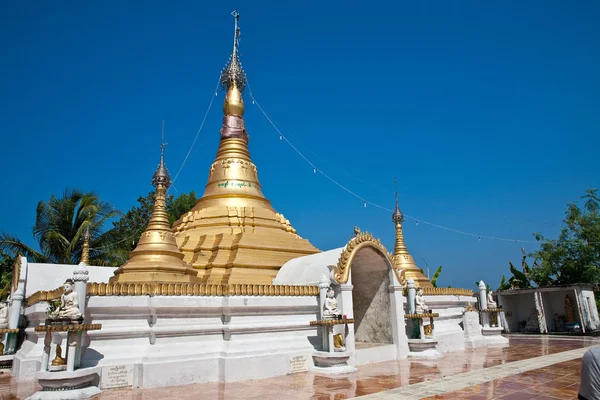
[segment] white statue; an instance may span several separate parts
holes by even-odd
[[[9,308],[5,302],[1,302],[0,305],[0,329],[4,329],[9,327]]]
[[[428,311],[424,298],[423,293],[423,289],[418,287],[415,299],[415,312],[418,314],[423,314],[428,313]]]
[[[78,299],[78,295],[73,289],[74,283],[72,279],[67,279],[64,284],[64,292],[61,298],[61,302],[59,307],[55,311],[51,313],[49,317],[53,319],[67,318],[73,320],[79,319],[83,317],[79,309]]]
[[[497,304],[494,300],[492,294],[494,293],[490,290],[487,295],[487,308],[489,309],[493,309],[497,308]]]
[[[335,298],[335,293],[333,289],[329,288],[326,295],[326,298],[324,302],[323,317],[326,318],[338,318],[341,314],[337,306],[337,302]]]

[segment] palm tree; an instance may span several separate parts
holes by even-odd
[[[0,249],[14,256],[21,254],[34,262],[44,262],[62,264],[75,264],[79,262],[81,256],[82,240],[85,230],[89,228],[92,239],[90,246],[90,263],[103,265],[103,255],[108,252],[111,246],[107,243],[108,237],[103,231],[104,224],[112,218],[118,217],[122,214],[117,211],[108,203],[100,200],[97,195],[91,192],[85,193],[77,189],[66,189],[61,199],[53,195],[48,202],[40,201],[37,206],[36,221],[33,230],[33,236],[39,247],[39,251],[28,246],[17,238],[5,233],[0,234]]]

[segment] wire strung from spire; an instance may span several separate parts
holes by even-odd
[[[202,130],[208,115],[210,111],[215,98],[217,95],[219,86],[221,82],[220,75],[216,85],[212,93],[210,101],[199,128],[193,141],[181,165],[172,182],[174,184],[181,172],[185,165],[187,161]]]
[[[248,82],[248,92],[253,102],[276,131],[280,139],[282,139],[299,155],[312,167],[314,172],[318,172],[339,187],[363,202],[364,206],[370,205],[385,211],[393,212],[393,210],[378,204],[370,201],[354,192],[327,174],[306,157],[302,152],[295,147],[287,137],[283,134],[270,117],[264,110],[253,94]],[[464,235],[478,238],[478,240],[484,239],[501,241],[519,243],[533,243],[537,244],[550,243],[555,242],[550,240],[543,241],[516,239],[477,234],[437,224],[418,218],[405,214],[404,217],[412,220],[417,223],[421,223],[452,232]]]

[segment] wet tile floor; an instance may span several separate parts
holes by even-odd
[[[209,399],[222,400],[285,398],[291,400],[339,400],[374,394],[386,395],[386,391],[398,388],[409,389],[408,385],[423,383],[428,387],[436,388],[436,381],[444,378],[453,380],[455,375],[481,370],[506,364],[550,355],[600,344],[600,340],[584,338],[528,337],[510,337],[510,346],[504,348],[492,347],[446,353],[442,359],[426,361],[406,360],[379,363],[360,366],[356,373],[337,376],[325,376],[310,372],[265,379],[230,383],[207,383],[155,389],[120,389],[106,390],[93,400],[174,400]],[[570,360],[473,385],[428,398],[433,399],[561,399],[577,398],[581,358]],[[33,382],[16,382],[6,373],[0,376],[0,399],[13,400],[26,398],[38,389]]]

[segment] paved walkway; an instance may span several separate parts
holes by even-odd
[[[213,400],[270,399],[283,398],[291,400],[340,400],[362,396],[363,400],[396,399],[498,399],[563,399],[576,398],[579,384],[580,360],[589,347],[600,345],[600,340],[588,338],[531,336],[511,337],[509,347],[502,348],[492,347],[446,353],[442,359],[427,361],[405,360],[372,364],[359,367],[356,373],[339,376],[324,376],[309,372],[266,379],[231,383],[208,383],[156,389],[121,389],[105,391],[94,400],[189,400],[206,399]],[[33,383],[16,383],[7,375],[0,375],[0,399],[23,399],[37,390]]]

